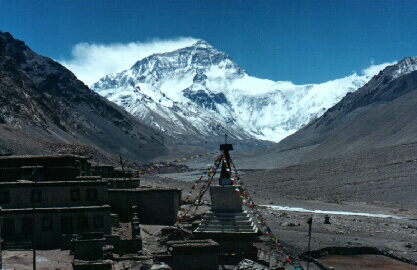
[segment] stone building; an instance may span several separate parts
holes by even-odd
[[[0,206],[4,209],[12,209],[31,208],[34,206],[37,208],[62,207],[98,206],[108,204],[108,182],[101,180],[79,181],[50,181],[36,182],[24,180],[13,182],[0,182]]]
[[[112,208],[112,212],[119,215],[120,220],[130,221],[132,216],[132,206],[137,206],[138,217],[141,224],[173,225],[177,219],[177,213],[180,206],[181,190],[177,189],[155,188],[141,186],[134,189],[109,189],[109,201]]]
[[[108,203],[108,182],[100,179],[91,179],[83,180],[78,177],[87,177],[91,174],[90,165],[87,158],[74,155],[58,155],[54,156],[22,156],[0,157],[0,205],[1,209],[0,214],[3,219],[3,227],[2,236],[6,245],[23,246],[30,244],[35,241],[37,248],[58,248],[71,240],[72,235],[98,231],[107,234],[111,234],[111,209]]]
[[[97,165],[95,166],[91,166],[91,171],[92,175],[97,176],[99,176],[105,178],[110,178],[114,177],[114,167],[110,165]]]
[[[112,213],[120,215],[121,219],[128,222],[132,220],[132,206],[137,206],[140,223],[171,225],[175,223],[181,196],[180,190],[160,189],[148,189],[140,186],[140,180],[136,178],[104,178],[92,175],[91,165],[87,158],[74,155],[58,155],[54,156],[22,156],[0,157],[0,217],[3,217],[3,226],[2,236],[7,245],[19,246],[31,244],[34,239],[38,247],[47,248],[68,247],[72,236],[87,233],[102,233],[116,245],[126,245],[141,248],[140,236],[133,239],[120,241],[111,235],[111,228],[114,217]],[[107,175],[111,175],[112,167],[108,166],[105,171]],[[35,214],[32,208],[36,208]]]
[[[91,175],[91,165],[87,158],[85,157],[74,155],[46,155],[42,156],[14,156],[0,157],[0,182],[11,182],[19,180],[32,180],[34,170],[37,170],[37,181],[69,181],[74,180],[78,176],[87,176]]]
[[[155,257],[157,261],[161,261],[169,265],[172,269],[181,270],[192,270],[196,269],[215,270],[219,269],[219,244],[214,241],[210,239],[205,240],[193,240],[175,241],[171,241],[167,242],[168,248],[168,252],[165,254],[159,254]]]
[[[13,209],[3,209],[0,214],[3,218],[3,223],[2,238],[4,239],[6,246],[23,246],[31,243],[35,234],[36,247],[44,249],[60,248],[63,246],[68,246],[68,243],[63,243],[63,241],[71,241],[72,235],[98,231],[108,234],[111,233],[110,205],[104,205],[102,206],[65,207],[37,208],[34,216],[33,209],[29,208]]]

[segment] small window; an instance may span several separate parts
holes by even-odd
[[[87,198],[86,196],[87,201],[97,201],[97,189],[87,189]]]
[[[3,191],[0,191],[0,204],[9,204],[10,202],[10,198],[9,191],[7,190]]]
[[[74,202],[76,201],[80,201],[80,190],[78,189],[71,189],[70,192],[70,200]]]
[[[104,227],[104,223],[103,216],[94,216],[93,221],[93,227],[96,229],[100,229]]]
[[[31,203],[41,203],[42,201],[42,191],[39,189],[34,189],[33,191],[32,189],[31,196]]]
[[[88,216],[82,216],[78,217],[78,228],[81,229],[88,229],[89,227],[88,220]]]
[[[52,217],[43,217],[42,220],[42,230],[47,231],[51,231],[53,228],[53,222]]]

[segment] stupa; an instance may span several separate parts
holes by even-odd
[[[258,235],[258,229],[247,211],[243,211],[242,202],[240,195],[243,191],[241,186],[233,183],[237,181],[231,177],[231,160],[229,151],[233,150],[232,144],[225,144],[220,145],[220,149],[223,153],[221,172],[218,185],[214,185],[210,186],[211,205],[211,210],[204,216],[199,225],[192,233],[199,239],[211,239],[220,244],[220,254],[225,256],[230,255],[236,256],[236,260],[240,257],[252,258],[256,256],[256,250],[253,246],[253,242]]]

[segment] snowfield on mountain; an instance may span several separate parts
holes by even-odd
[[[171,52],[151,55],[135,63],[131,69],[113,74],[108,74],[92,85],[91,89],[115,103],[143,121],[157,127],[166,135],[181,140],[186,138],[191,143],[229,134],[233,138],[250,141],[254,139],[277,142],[290,135],[321,115],[338,102],[349,92],[353,92],[366,84],[371,78],[371,74],[360,76],[356,74],[319,84],[296,85],[286,81],[274,81],[256,78],[249,75],[226,54],[217,50],[201,39],[193,45]],[[415,69],[415,65],[409,64],[398,71],[398,76]]]

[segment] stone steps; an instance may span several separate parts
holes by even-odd
[[[244,229],[248,228],[252,229],[252,228],[256,227],[254,223],[250,222],[251,223],[241,224],[236,224],[218,223],[201,223],[199,227],[204,228],[202,227],[206,228],[210,227],[211,228],[240,228]]]
[[[239,217],[241,216],[248,217],[249,215],[246,210],[241,212],[208,212],[207,211],[206,216],[214,216],[212,215],[221,216]]]
[[[248,217],[230,217],[214,216],[206,216],[202,219],[205,220],[211,220],[216,221],[214,220],[230,221],[234,221],[238,222],[239,221],[243,221],[250,220],[250,218]]]
[[[241,221],[231,220],[213,219],[211,220],[202,220],[200,224],[202,225],[213,224],[223,224],[228,225],[243,226],[254,225],[254,223],[250,220],[239,220]]]
[[[258,230],[254,227],[247,228],[235,227],[225,227],[219,226],[217,227],[200,227],[195,231],[198,232],[227,232],[240,233],[238,232],[245,233],[256,233],[257,231]]]
[[[257,231],[252,230],[234,229],[235,230],[221,228],[215,229],[207,229],[199,228],[194,232],[197,233],[239,233],[246,234],[244,233],[251,234],[257,235]]]
[[[233,233],[252,233],[256,234],[258,230],[256,226],[250,217],[246,212],[223,213],[215,212],[209,212],[203,219],[200,223],[199,227],[196,230],[196,232],[205,232],[212,233],[210,232]]]

